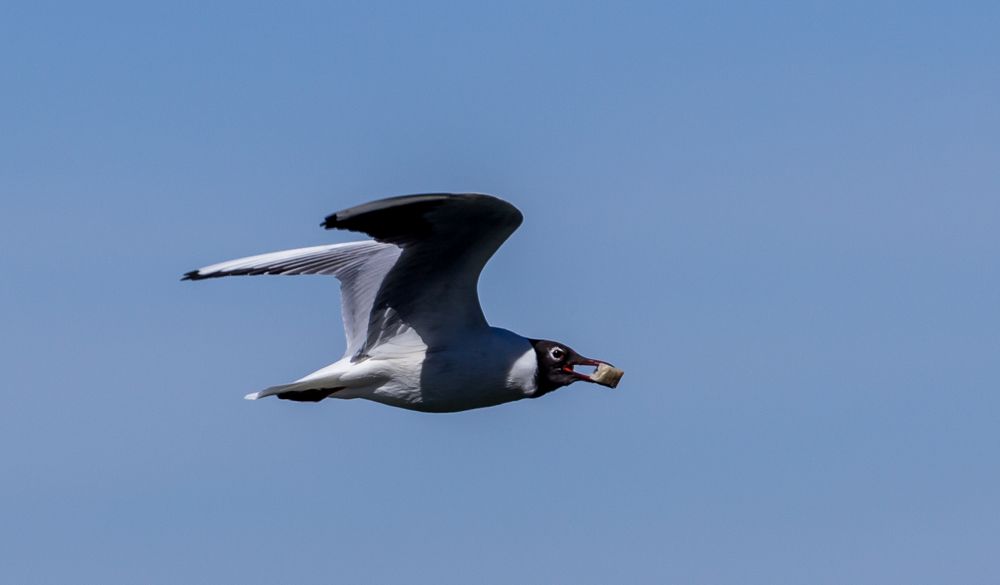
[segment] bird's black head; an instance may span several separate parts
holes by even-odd
[[[536,383],[538,388],[537,397],[544,394],[577,381],[584,381],[609,385],[592,378],[592,374],[574,371],[576,366],[589,366],[598,367],[605,362],[584,357],[564,344],[547,340],[531,340],[537,359]]]

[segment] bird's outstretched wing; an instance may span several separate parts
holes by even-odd
[[[269,253],[227,261],[186,273],[183,280],[197,280],[238,275],[295,275],[308,274],[331,275],[337,277],[341,283],[342,315],[347,343],[346,355],[356,355],[364,345],[368,335],[368,326],[375,297],[384,278],[399,258],[401,249],[395,245],[368,240],[364,241],[324,245]]]
[[[368,325],[367,339],[359,355],[411,326],[429,346],[456,331],[488,326],[478,299],[477,282],[484,265],[522,222],[522,215],[514,206],[493,196],[478,194],[423,194],[396,197],[375,201],[331,214],[322,225],[328,229],[343,229],[366,233],[377,241],[399,247],[403,252],[383,279],[375,296]]]
[[[281,275],[320,274],[336,276],[341,282],[343,320],[347,339],[347,355],[360,360],[372,348],[412,327],[428,345],[454,332],[488,326],[478,300],[477,281],[484,265],[522,221],[522,214],[509,203],[488,195],[476,194],[425,194],[395,197],[372,202],[331,214],[322,225],[329,229],[344,229],[368,234],[377,240],[325,245],[270,253],[228,261],[189,272],[182,278],[194,280],[234,275],[277,274]]]

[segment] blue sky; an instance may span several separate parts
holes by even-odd
[[[1000,267],[1000,44],[995,3],[846,2],[692,3],[111,3],[11,2],[0,9],[0,270],[0,319],[4,406],[0,411],[0,581],[7,583],[409,583],[602,583],[767,584],[995,583],[1000,576],[1000,418]],[[479,284],[490,322],[531,336],[558,339],[627,371],[619,390],[576,385],[541,399],[453,415],[422,415],[359,401],[310,405],[241,401],[242,394],[293,379],[338,358],[343,349],[336,282],[319,277],[178,281],[185,270],[243,255],[353,238],[317,227],[327,213],[378,197],[431,190],[497,193],[522,209],[526,222],[488,266]]]

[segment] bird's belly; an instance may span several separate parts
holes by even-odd
[[[433,380],[428,380],[417,385],[403,384],[396,380],[388,382],[362,397],[384,404],[424,412],[455,412],[492,406],[524,398],[525,394],[508,388],[502,384],[498,385],[474,376],[458,375],[456,376],[441,376]]]
[[[426,349],[419,363],[410,362],[405,369],[394,371],[386,382],[362,397],[389,405],[425,412],[455,412],[497,405],[527,397],[523,389],[511,384],[510,375],[511,365],[531,347],[524,340],[500,338],[499,343],[494,336],[489,343],[475,342],[446,348]]]

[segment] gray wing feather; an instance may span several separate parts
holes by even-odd
[[[299,275],[306,274],[333,275],[341,281],[342,314],[347,342],[346,355],[357,355],[365,344],[372,307],[377,293],[385,276],[393,267],[403,250],[394,245],[369,240],[288,250],[237,259],[205,267],[185,274],[183,280],[197,280],[237,275]]]

